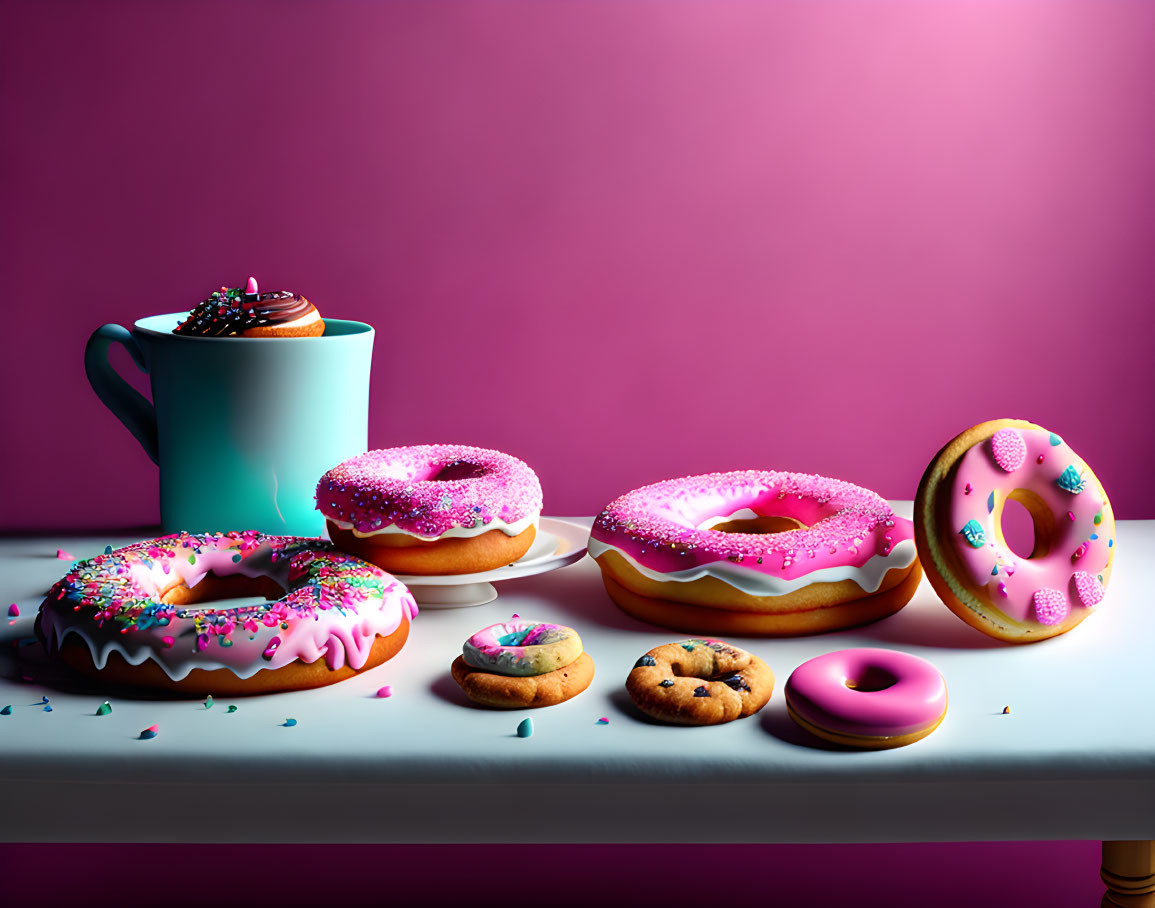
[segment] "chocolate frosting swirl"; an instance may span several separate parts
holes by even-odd
[[[201,303],[174,329],[174,334],[211,337],[241,334],[249,329],[285,323],[298,319],[316,309],[307,299],[286,290],[255,294],[245,294],[242,288],[222,288]]]

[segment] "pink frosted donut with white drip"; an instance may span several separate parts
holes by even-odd
[[[916,502],[916,531],[920,555],[933,586],[948,606],[972,626],[1007,642],[1031,642],[1063,633],[1077,625],[1103,601],[1115,553],[1115,523],[1105,491],[1086,463],[1056,434],[1027,421],[1003,419],[986,422],[961,434],[940,452],[923,477]],[[1029,556],[1018,555],[1006,544],[1001,519],[1008,499],[1021,503],[1032,516],[1035,544]]]
[[[418,608],[405,586],[378,568],[342,553],[320,539],[246,533],[176,534],[124,547],[79,563],[51,589],[38,614],[36,630],[49,653],[58,655],[72,667],[105,681],[197,693],[262,693],[322,686],[382,663],[402,648]],[[249,603],[215,601],[239,596],[262,598]]]
[[[595,520],[588,549],[601,567],[611,596],[625,610],[648,621],[696,633],[796,634],[817,632],[863,623],[894,612],[910,599],[919,578],[911,521],[896,516],[885,500],[873,492],[842,481],[808,474],[762,471],[736,471],[668,480],[632,491],[612,502]]]
[[[506,564],[522,556],[532,543],[542,507],[542,490],[536,474],[523,461],[502,452],[468,446],[436,444],[374,450],[352,458],[325,473],[317,484],[317,507],[327,519],[330,536],[340,547],[395,573],[454,574],[486,570]]]
[[[943,721],[947,707],[947,691],[944,679],[930,662],[907,653],[877,648],[862,648],[832,652],[807,661],[792,673],[785,686],[785,697],[789,714],[797,724],[824,739],[848,746],[882,749],[907,745],[928,735]]]

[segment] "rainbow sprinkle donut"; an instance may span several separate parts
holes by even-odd
[[[622,609],[644,621],[698,634],[794,635],[820,632],[869,622],[896,612],[911,598],[920,578],[911,522],[895,515],[885,500],[873,492],[845,482],[807,474],[742,470],[664,481],[632,491],[611,503],[594,521],[588,551],[599,563],[609,595]]]
[[[102,680],[203,694],[252,693],[313,687],[338,681],[385,661],[401,649],[418,609],[405,586],[378,568],[340,552],[322,540],[243,533],[195,535],[177,534],[131,545],[82,562],[52,587],[40,610],[35,630],[46,648],[77,669]],[[268,601],[214,609],[211,600],[245,595],[268,596]]]
[[[784,688],[789,714],[799,726],[824,739],[847,746],[878,749],[904,746],[925,737],[937,728],[945,716],[948,698],[944,679],[935,667],[924,659],[902,652],[876,648],[839,650],[811,659],[793,671]]]
[[[339,547],[392,572],[412,574],[457,574],[484,571],[511,563],[526,553],[535,537],[542,506],[542,489],[534,472],[521,460],[497,451],[458,445],[424,445],[371,451],[345,461],[322,476],[316,489],[317,508],[325,516],[330,536]]]
[[[463,646],[463,659],[471,667],[500,674],[520,676],[539,675],[571,664],[583,653],[582,641],[574,629],[558,625],[514,620],[489,626],[471,636]]]
[[[1115,524],[1105,489],[1085,462],[1056,434],[1025,420],[1001,419],[979,424],[956,437],[939,452],[924,474],[916,496],[915,517],[918,550],[930,581],[945,604],[968,624],[998,639],[1014,643],[1032,642],[1062,634],[1079,624],[1104,598],[1115,555]],[[1002,515],[1007,500],[1019,501],[1032,516],[1035,537],[1033,551],[1024,558],[1008,548],[1002,530]]]

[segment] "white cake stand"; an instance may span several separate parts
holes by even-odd
[[[589,530],[584,526],[555,518],[541,517],[534,543],[523,557],[514,563],[489,571],[467,574],[430,576],[412,575],[396,575],[409,589],[420,606],[424,608],[457,608],[481,605],[495,600],[498,594],[493,584],[500,581],[548,572],[573,563],[582,558],[586,551]]]

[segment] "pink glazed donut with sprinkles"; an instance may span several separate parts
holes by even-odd
[[[497,451],[467,446],[438,444],[376,450],[351,458],[322,475],[316,490],[317,509],[325,516],[330,537],[338,547],[395,574],[446,575],[487,571],[516,561],[528,551],[535,537],[542,506],[542,490],[536,474],[521,460]]]
[[[927,736],[940,725],[946,713],[948,698],[944,679],[932,664],[911,654],[879,648],[862,648],[832,652],[807,661],[792,673],[784,687],[788,713],[799,726],[823,739],[846,746],[877,749],[905,746]]]
[[[1024,420],[1000,419],[983,423],[959,435],[941,450],[922,477],[915,503],[916,538],[920,558],[939,597],[955,614],[980,631],[1006,642],[1027,643],[1062,634],[1079,624],[1102,602],[1112,569],[1116,545],[1114,519],[1105,490],[1087,464],[1056,434]],[[1024,557],[1009,549],[1003,534],[1002,515],[1007,499],[1019,502],[1032,515],[1035,547]]]
[[[873,492],[843,481],[807,474],[761,471],[738,471],[667,480],[632,491],[612,502],[595,520],[587,550],[601,568],[608,594],[624,611],[644,621],[694,634],[780,636],[818,633],[862,624],[893,614],[910,600],[921,578],[910,521],[895,515],[885,500]]]
[[[317,687],[337,682],[380,664],[401,650],[418,607],[404,585],[378,568],[334,549],[329,543],[313,538],[270,536],[248,531],[242,533],[176,534],[131,545],[81,562],[52,587],[38,614],[35,630],[46,650],[76,670],[103,682],[200,695],[257,694]],[[217,602],[235,597],[260,597],[252,603]]]

